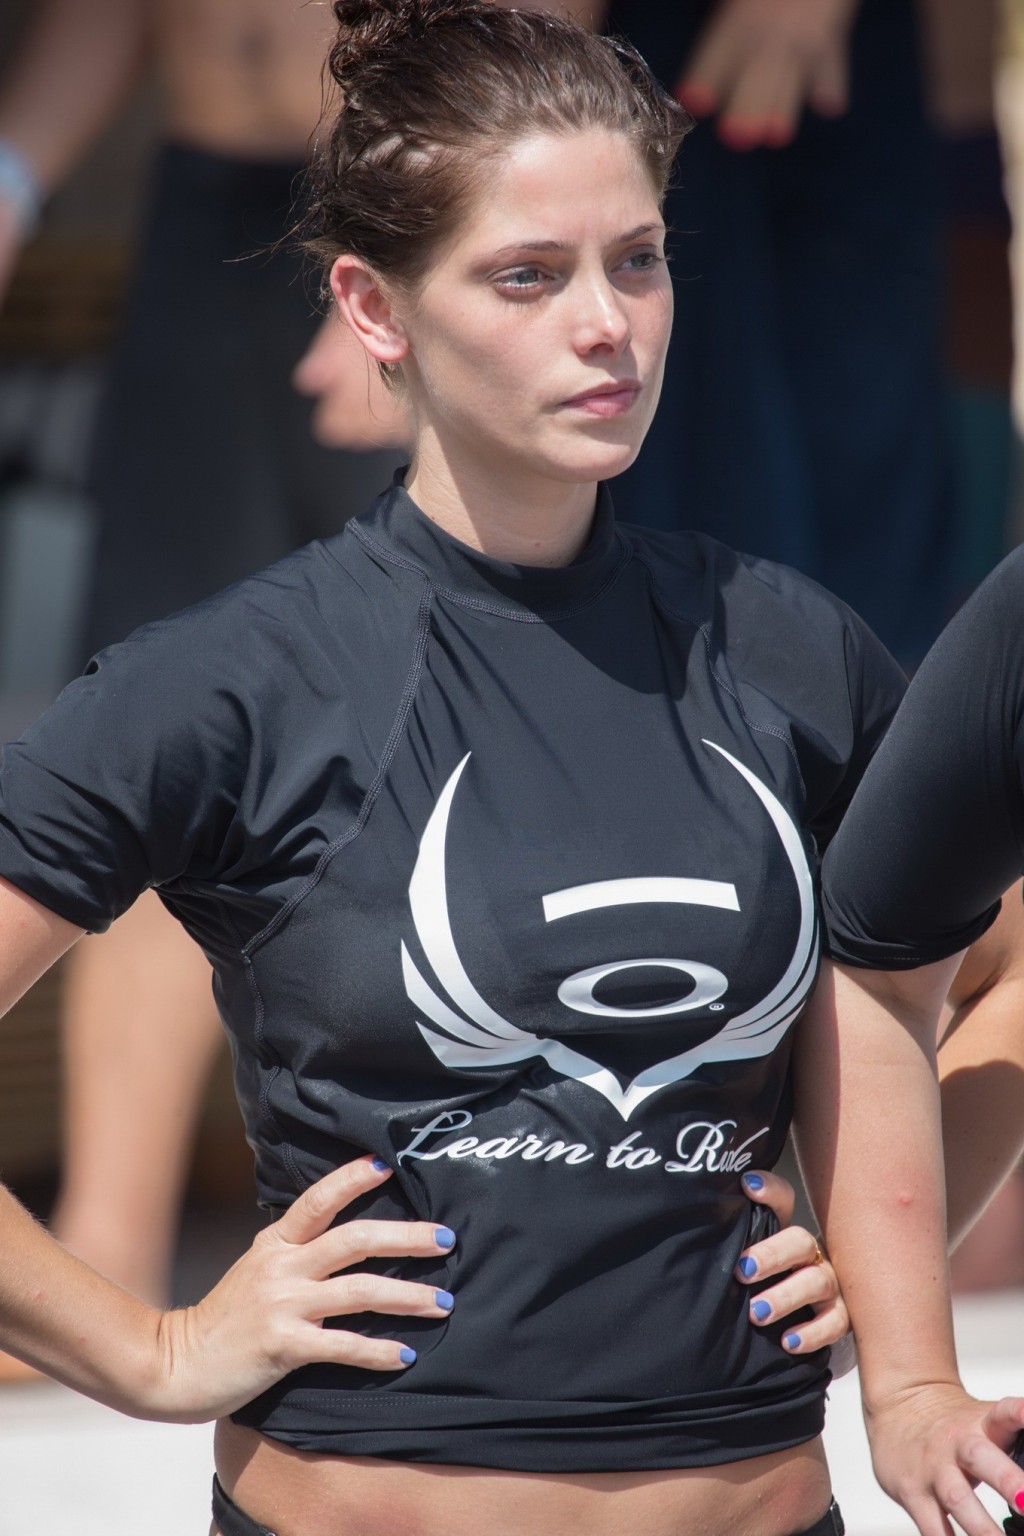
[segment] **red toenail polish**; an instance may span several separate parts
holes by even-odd
[[[1024,1490],[1022,1490],[1014,1496],[1014,1502],[1018,1510],[1024,1511]]]

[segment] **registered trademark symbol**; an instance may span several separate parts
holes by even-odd
[[[719,1002],[717,1003],[712,1003],[708,1006],[710,1011],[724,1011],[725,1005]]]

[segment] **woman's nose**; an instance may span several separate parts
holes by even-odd
[[[582,355],[604,348],[616,356],[630,342],[632,333],[628,317],[619,296],[607,280],[588,283],[580,292],[575,320],[575,344],[577,352]]]

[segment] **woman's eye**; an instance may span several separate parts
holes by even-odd
[[[539,288],[545,280],[545,275],[540,269],[523,267],[500,275],[496,281],[498,287],[507,291],[518,293],[526,293]]]
[[[639,251],[631,254],[626,260],[625,264],[627,268],[633,271],[647,271],[651,270],[661,263],[664,259],[657,251]]]

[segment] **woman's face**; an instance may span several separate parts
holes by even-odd
[[[421,449],[436,439],[450,468],[588,483],[621,473],[635,459],[657,404],[672,316],[672,290],[664,259],[664,227],[648,176],[634,147],[621,133],[594,130],[561,136],[539,135],[523,139],[495,163],[459,231],[436,260],[407,309],[398,311],[409,350],[402,363]]]

